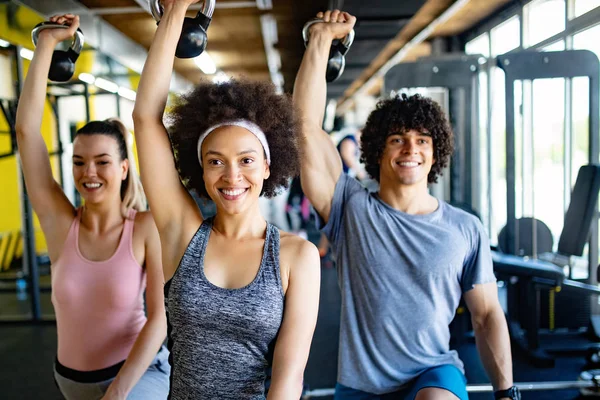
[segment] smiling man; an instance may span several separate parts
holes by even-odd
[[[488,240],[481,223],[474,217],[430,195],[427,185],[436,181],[448,163],[453,150],[453,134],[439,104],[420,96],[397,96],[380,102],[368,119],[361,138],[362,159],[369,174],[380,183],[379,193],[369,193],[355,180],[342,173],[340,157],[328,135],[321,129],[326,97],[326,65],[332,41],[346,36],[352,29],[356,20],[352,15],[337,11],[317,14],[324,22],[311,25],[309,42],[295,83],[294,100],[301,114],[303,133],[305,137],[301,174],[303,189],[319,215],[323,231],[328,236],[337,260],[338,274],[342,295],[342,307],[336,399],[468,399],[463,365],[456,352],[449,349],[449,325],[463,296],[471,313],[479,354],[496,391],[495,398],[518,398],[518,391],[513,387],[510,343],[505,318],[499,303]]]

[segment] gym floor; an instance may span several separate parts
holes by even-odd
[[[56,352],[56,329],[54,323],[30,324],[5,324],[0,324],[0,358],[1,362],[0,375],[0,399],[5,400],[53,400],[62,398],[55,386],[52,375],[52,365]],[[334,387],[336,375],[340,303],[340,296],[335,268],[322,268],[321,298],[319,318],[305,375],[305,381],[310,389]],[[515,354],[514,359],[515,380],[520,382],[543,381],[576,380],[585,363],[583,356],[558,357],[555,368],[547,369],[535,368]],[[485,383],[489,381],[480,362],[474,342],[471,339],[457,349],[465,364],[468,383]],[[522,399],[578,399],[578,390],[565,390],[548,392],[525,392]],[[8,294],[4,293],[0,297],[0,310],[8,310],[5,306],[18,307]],[[583,341],[579,334],[560,339],[572,342]],[[473,394],[470,399],[491,399],[490,394]],[[43,303],[48,301],[49,294],[44,293],[41,298]],[[546,337],[546,341],[557,341]],[[323,396],[323,400],[331,400]]]

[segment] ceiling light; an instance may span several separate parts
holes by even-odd
[[[73,91],[69,88],[60,86],[51,86],[47,88],[47,93],[54,96],[58,97],[63,96],[69,96],[73,95]]]
[[[193,59],[197,66],[201,69],[203,73],[210,75],[216,73],[217,69],[215,64],[209,54],[205,51],[198,56]]]
[[[277,22],[274,16],[270,14],[264,14],[260,16],[261,29],[267,62],[271,80],[275,84],[278,93],[283,93],[283,87],[284,81],[283,76],[280,71],[282,62],[281,61],[281,55],[274,45],[278,43],[278,37]]]
[[[273,81],[275,85],[279,87],[283,87],[284,82],[284,78],[282,73],[279,71],[277,71],[273,76]]]
[[[92,75],[88,73],[81,73],[80,75],[79,73],[78,79],[89,84],[94,84],[96,78]]]
[[[230,79],[230,77],[222,71],[219,71],[213,78],[213,83],[218,84],[228,82]]]
[[[30,50],[25,48],[21,48],[20,52],[20,56],[28,60],[32,60],[34,52]]]
[[[119,87],[118,92],[119,95],[124,98],[134,101],[136,100],[136,92],[128,88],[123,87]]]
[[[278,43],[278,33],[277,22],[274,16],[270,14],[265,14],[260,16],[261,27],[263,38],[266,43],[265,45],[273,45]]]
[[[0,39],[0,47],[5,47],[5,48],[10,46],[10,43],[4,40]]]
[[[95,85],[99,88],[112,93],[117,93],[119,88],[119,87],[116,83],[106,80],[102,78],[96,78],[95,83]]]
[[[268,10],[272,9],[273,5],[272,4],[272,0],[256,0],[256,5],[258,9],[263,10]]]
[[[267,54],[267,63],[270,70],[280,70],[282,65],[281,56],[280,51],[272,47],[266,50]]]

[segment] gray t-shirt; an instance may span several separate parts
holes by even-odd
[[[463,293],[482,283],[495,282],[488,240],[481,224],[477,218],[442,201],[436,211],[426,215],[410,215],[397,210],[383,202],[376,193],[369,193],[355,179],[342,174],[337,183],[328,222],[322,229],[329,239],[337,262],[342,298],[340,341],[338,367],[338,382],[352,388],[376,394],[388,393],[399,389],[428,368],[445,364],[454,365],[464,372],[463,365],[456,352],[449,349],[450,332],[449,327]]]

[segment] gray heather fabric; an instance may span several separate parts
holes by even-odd
[[[473,216],[440,200],[438,210],[426,215],[412,215],[401,212],[384,203],[376,193],[369,193],[354,179],[342,173],[336,185],[329,219],[323,230],[330,240],[337,262],[342,301],[338,372],[338,382],[345,386],[376,394],[390,393],[397,390],[429,368],[446,364],[454,365],[464,373],[463,366],[455,351],[449,349],[449,327],[463,293],[473,288],[473,285],[495,281],[488,240],[481,223]]]
[[[191,241],[174,276],[165,286],[165,300],[168,322],[168,346],[171,353],[169,360],[172,366],[170,399],[219,399],[252,400],[265,399],[264,386],[270,355],[283,318],[284,299],[279,266],[279,231],[275,226],[268,224],[262,261],[256,279],[246,287],[239,289],[226,289],[218,287],[209,282],[204,274],[203,265],[205,251],[212,228],[212,219],[205,220]]]

